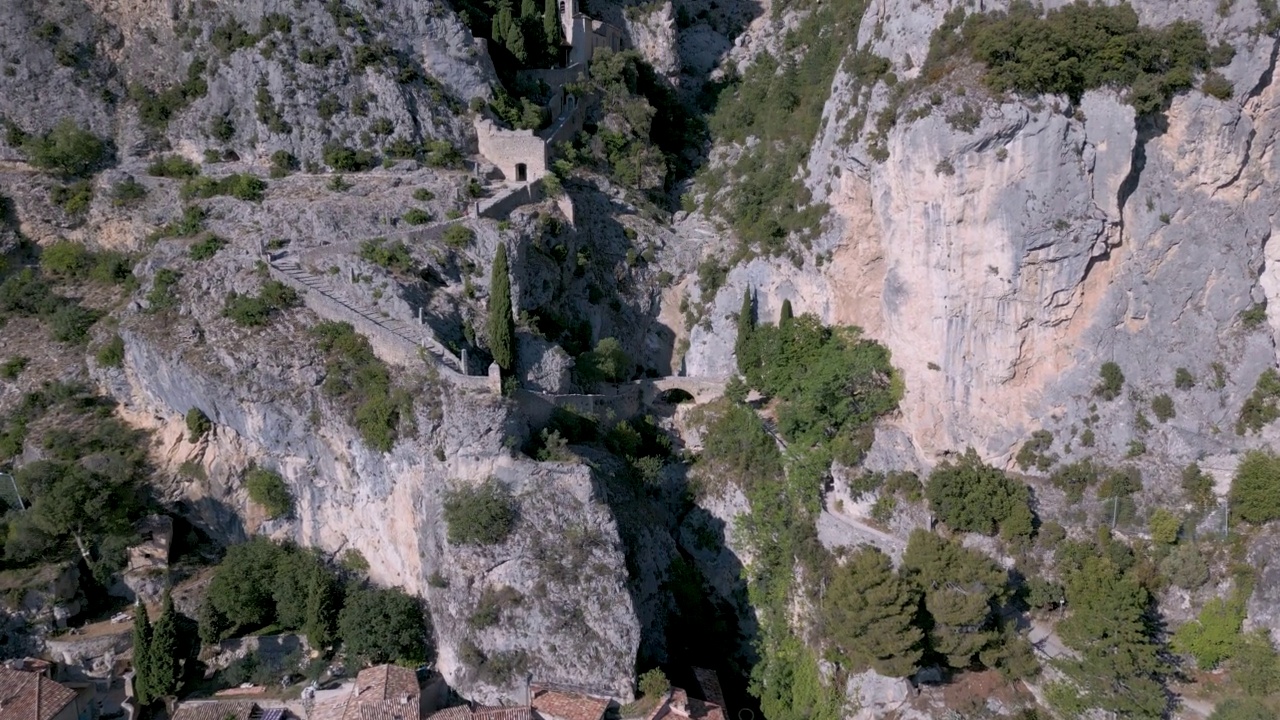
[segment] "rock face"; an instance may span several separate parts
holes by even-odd
[[[1098,454],[1115,459],[1138,437],[1132,419],[1156,393],[1172,393],[1179,414],[1143,439],[1151,461],[1179,467],[1201,456],[1237,451],[1272,436],[1238,438],[1228,431],[1260,372],[1277,361],[1272,328],[1251,332],[1238,321],[1241,312],[1280,290],[1271,263],[1269,198],[1272,172],[1263,154],[1276,133],[1275,39],[1244,33],[1258,17],[1238,8],[1223,19],[1195,4],[1133,3],[1146,23],[1166,23],[1181,17],[1201,21],[1213,41],[1226,39],[1240,51],[1223,73],[1235,84],[1235,96],[1223,102],[1195,91],[1177,96],[1161,121],[1140,120],[1115,92],[1089,92],[1077,107],[1064,98],[994,99],[964,71],[920,92],[941,94],[943,104],[921,119],[900,118],[885,140],[889,158],[879,162],[847,123],[870,120],[886,101],[886,92],[854,93],[854,79],[839,72],[809,161],[808,185],[831,209],[826,230],[800,268],[788,261],[757,259],[733,269],[705,315],[709,322],[692,330],[688,363],[692,374],[715,374],[732,368],[733,319],[745,286],[757,291],[760,317],[773,319],[783,299],[830,322],[858,325],[890,347],[908,387],[897,426],[924,463],[972,444],[987,458],[1006,462],[1032,431],[1043,427],[1055,433],[1055,451],[1067,457],[1068,439],[1089,414],[1100,364],[1114,360],[1126,374],[1125,397],[1099,407]],[[903,81],[920,73],[906,58],[922,58],[948,4],[921,5],[890,1],[869,6],[859,43],[886,57]],[[945,120],[966,103],[980,107],[981,121],[970,131]],[[1187,367],[1198,380],[1194,390],[1174,391],[1173,372]],[[705,234],[696,215],[679,228],[686,238]],[[1214,363],[1225,370],[1224,387],[1213,388]],[[904,101],[900,113],[928,100]],[[830,261],[819,267],[811,259],[825,254]]]
[[[175,477],[167,497],[217,538],[233,542],[254,531],[320,548],[336,557],[354,549],[368,561],[370,579],[425,597],[432,612],[438,667],[452,685],[473,698],[490,701],[517,696],[522,676],[477,664],[476,651],[489,661],[501,658],[540,677],[583,684],[621,698],[631,697],[632,668],[639,639],[636,615],[625,585],[626,573],[617,529],[586,468],[546,466],[513,457],[504,444],[519,433],[505,401],[480,390],[458,390],[428,381],[417,387],[416,433],[385,454],[369,449],[335,406],[315,391],[322,373],[301,325],[282,320],[273,327],[274,339],[234,342],[208,311],[198,310],[161,330],[141,314],[127,320],[121,330],[127,352],[123,371],[102,372],[101,381],[121,400],[126,417],[157,429],[159,453]],[[493,547],[454,546],[447,541],[442,504],[450,488],[489,477],[503,481],[519,501],[519,521],[510,539]],[[248,499],[241,477],[250,461],[280,472],[296,500],[292,519],[268,521]],[[485,590],[512,587],[522,599],[504,616],[520,634],[479,628],[470,619]],[[213,421],[215,430],[195,444],[188,442],[181,416],[191,407],[201,408]],[[203,322],[207,345],[173,344],[174,329],[193,321]]]

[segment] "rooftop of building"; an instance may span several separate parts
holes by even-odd
[[[608,699],[531,686],[531,707],[545,720],[601,720],[609,705]]]
[[[0,664],[0,720],[50,720],[75,700],[77,692],[50,679],[40,672],[13,669]]]

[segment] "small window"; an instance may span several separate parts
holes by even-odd
[[[519,182],[527,182],[527,165],[524,163],[516,163],[516,180]]]

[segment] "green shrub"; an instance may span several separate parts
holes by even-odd
[[[250,173],[237,173],[217,179],[205,177],[194,178],[185,182],[182,193],[184,198],[209,198],[217,196],[229,196],[246,201],[257,202],[262,201],[267,183]]]
[[[1197,463],[1191,463],[1183,471],[1181,475],[1181,486],[1188,500],[1196,507],[1202,509],[1209,507],[1213,502],[1214,479],[1209,475],[1203,472]]]
[[[1094,388],[1093,393],[1102,399],[1109,401],[1119,397],[1124,384],[1125,378],[1118,364],[1109,361],[1100,365],[1100,383]]]
[[[1220,100],[1227,101],[1231,99],[1234,93],[1234,85],[1228,80],[1218,71],[1209,71],[1204,76],[1201,82],[1201,90],[1206,94]]]
[[[593,350],[579,356],[575,364],[575,370],[579,383],[587,387],[593,387],[602,382],[616,383],[629,379],[634,372],[630,357],[623,351],[619,342],[615,338],[607,337],[601,339]]]
[[[402,421],[410,421],[412,417],[412,399],[407,393],[392,387],[390,373],[386,365],[376,357],[367,339],[359,335],[349,323],[323,322],[311,329],[318,348],[325,356],[326,370],[322,390],[352,412],[351,419],[361,436],[370,447],[385,452],[393,446]]]
[[[1270,720],[1275,717],[1275,712],[1262,700],[1252,697],[1228,697],[1217,704],[1207,720]]]
[[[1027,94],[1065,94],[1076,104],[1086,90],[1113,85],[1129,88],[1129,101],[1140,115],[1156,112],[1175,94],[1190,88],[1195,74],[1208,68],[1212,57],[1200,26],[1186,21],[1176,21],[1157,29],[1141,26],[1136,11],[1127,3],[1114,6],[1077,2],[1045,13],[1037,6],[1022,2],[1013,4],[1008,11],[972,15],[964,24],[959,43],[977,60],[987,65],[986,82],[999,93],[1012,90]]]
[[[1031,439],[1023,444],[1016,456],[1016,461],[1020,469],[1025,471],[1033,466],[1042,472],[1048,470],[1057,462],[1058,456],[1050,452],[1053,441],[1053,434],[1046,430],[1039,430],[1032,433]]]
[[[1209,580],[1210,572],[1208,564],[1197,546],[1193,544],[1181,544],[1176,547],[1160,562],[1159,570],[1175,586],[1189,590],[1195,590],[1202,586]]]
[[[23,147],[29,162],[37,167],[56,172],[65,177],[75,178],[88,176],[99,169],[111,159],[112,152],[107,142],[79,126],[69,118],[64,118],[48,133],[38,138],[29,135]]]
[[[204,77],[208,65],[203,59],[197,58],[188,65],[185,78],[182,82],[171,85],[158,91],[136,83],[129,87],[129,97],[137,104],[139,117],[145,127],[154,130],[163,130],[173,118],[195,100],[207,94],[208,84]],[[214,130],[225,132],[220,128],[211,128],[211,135]]]
[[[416,265],[408,248],[402,241],[396,241],[388,244],[385,238],[374,238],[361,242],[359,257],[372,263],[396,272],[409,273],[413,271]]]
[[[1175,374],[1175,388],[1181,390],[1188,390],[1193,388],[1196,383],[1194,376],[1185,368],[1181,367],[1176,369]]]
[[[147,196],[149,190],[143,185],[130,177],[112,187],[111,196],[112,205],[116,207],[126,207],[134,205]]]
[[[1176,412],[1172,398],[1167,394],[1161,394],[1152,399],[1151,405],[1152,410],[1158,422],[1163,423],[1176,416]]]
[[[224,143],[233,139],[235,134],[235,127],[227,115],[218,115],[210,118],[209,123],[209,135],[214,139]]]
[[[1061,466],[1051,474],[1050,481],[1057,487],[1063,490],[1071,503],[1080,502],[1086,489],[1098,481],[1102,469],[1095,465],[1090,457],[1076,462]]]
[[[1251,394],[1243,404],[1234,431],[1239,435],[1244,435],[1247,430],[1257,433],[1266,425],[1280,417],[1280,374],[1273,368],[1267,368],[1260,375]]]
[[[12,356],[0,363],[0,378],[8,380],[13,380],[20,376],[29,363],[29,358],[22,356]]]
[[[117,368],[122,366],[125,356],[125,352],[123,340],[120,335],[116,334],[105,344],[99,349],[96,355],[96,361],[100,366]]]
[[[60,185],[53,188],[50,195],[52,201],[69,215],[80,215],[88,211],[93,197],[93,185],[87,181],[79,181],[68,185]]]
[[[1084,447],[1094,447],[1096,440],[1095,433],[1092,428],[1087,428],[1080,434],[1080,444]]]
[[[1149,520],[1149,528],[1153,541],[1163,544],[1170,545],[1177,542],[1181,530],[1182,522],[1176,515],[1163,508],[1157,508],[1152,514]]]
[[[200,167],[180,155],[166,155],[158,158],[149,165],[147,171],[149,175],[174,179],[188,179],[200,175]]]
[[[176,305],[177,299],[173,291],[182,275],[176,271],[166,268],[160,268],[155,274],[152,288],[146,296],[149,312],[159,312],[171,308]]]
[[[444,140],[431,140],[424,143],[425,161],[429,166],[439,168],[460,166],[462,159],[462,155],[452,144]]]
[[[442,233],[442,239],[445,244],[451,248],[460,249],[467,247],[474,241],[475,235],[474,231],[461,223],[449,225]]]
[[[1230,491],[1232,516],[1249,523],[1260,524],[1280,518],[1280,457],[1267,450],[1251,450],[1245,454],[1238,467]]]
[[[414,199],[421,202],[427,202],[432,200],[435,198],[435,194],[427,188],[419,188],[414,190],[413,195]]]
[[[1261,327],[1267,321],[1267,304],[1265,300],[1251,306],[1247,309],[1241,312],[1240,317],[1241,324],[1247,330],[1253,330]]]
[[[1243,603],[1214,597],[1203,608],[1196,619],[1184,624],[1174,633],[1171,644],[1175,651],[1194,657],[1200,670],[1211,670],[1233,655],[1239,642],[1244,615]]]
[[[324,163],[332,169],[347,172],[357,172],[372,169],[377,165],[376,158],[367,150],[355,150],[341,145],[331,144],[324,147],[322,156]]]
[[[184,207],[182,215],[177,219],[164,226],[156,232],[152,239],[160,239],[168,237],[191,237],[201,232],[204,227],[204,221],[207,215],[204,209],[194,205],[189,205]]]
[[[212,429],[212,423],[208,416],[201,410],[193,407],[186,412],[185,420],[188,431],[188,441],[194,443],[199,440]]]
[[[271,165],[270,177],[275,178],[281,178],[290,174],[299,168],[299,164],[297,158],[287,151],[283,150],[277,150],[271,156]]]
[[[474,629],[482,629],[494,626],[500,622],[503,611],[511,606],[519,603],[522,597],[519,592],[507,586],[498,589],[490,588],[485,589],[476,607],[470,615],[469,624]]]
[[[1234,681],[1246,693],[1252,696],[1264,696],[1274,692],[1280,687],[1280,659],[1272,642],[1270,634],[1266,628],[1259,628],[1244,634],[1236,645],[1230,665]]]
[[[417,208],[412,208],[404,214],[403,218],[405,222],[411,225],[424,225],[430,223],[432,219],[431,214],[427,211]]]
[[[211,258],[221,249],[227,245],[225,240],[217,236],[211,236],[192,245],[189,251],[189,255],[192,260],[199,261],[207,260]]]
[[[51,334],[55,340],[72,344],[82,344],[87,341],[89,328],[102,316],[100,312],[83,307],[73,302],[65,302],[57,307],[50,315],[45,318],[51,330]]]
[[[343,644],[344,652],[361,665],[385,663],[395,663],[410,667],[418,666],[428,658],[428,635],[425,620],[427,615],[420,601],[398,589],[382,589],[368,588],[349,593],[338,617],[338,632]]]
[[[642,697],[651,699],[663,697],[671,687],[670,682],[660,668],[653,668],[640,675],[638,684]]]
[[[232,291],[227,297],[224,308],[223,315],[242,327],[259,327],[267,324],[274,316],[283,311],[301,305],[301,299],[294,289],[276,280],[267,280],[258,296],[240,295]]]
[[[973,449],[969,448],[957,462],[943,462],[930,474],[925,493],[932,510],[939,520],[956,530],[992,535],[999,529],[1007,536],[1018,535],[1030,535],[1032,531],[1032,518],[1029,504],[1030,494],[1027,486],[1010,479],[1000,470],[984,463]]]
[[[245,486],[251,501],[262,507],[267,513],[269,518],[279,518],[287,515],[293,510],[293,498],[283,479],[277,472],[255,467],[248,471],[245,477]]]
[[[446,522],[448,538],[451,543],[466,545],[491,545],[503,542],[513,529],[516,519],[516,505],[509,491],[495,479],[490,479],[477,486],[462,486],[446,494],[444,505],[444,518]]]

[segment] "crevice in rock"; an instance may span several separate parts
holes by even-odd
[[[1273,43],[1268,68],[1264,71],[1255,85],[1245,96],[1241,104],[1239,116],[1237,122],[1244,116],[1244,109],[1250,101],[1258,97],[1272,83],[1277,62],[1280,57],[1280,40]],[[1245,149],[1242,162],[1236,172],[1225,182],[1218,187],[1220,188],[1229,187],[1239,180],[1250,161],[1253,144],[1257,134],[1256,129],[1251,129],[1245,144]]]

